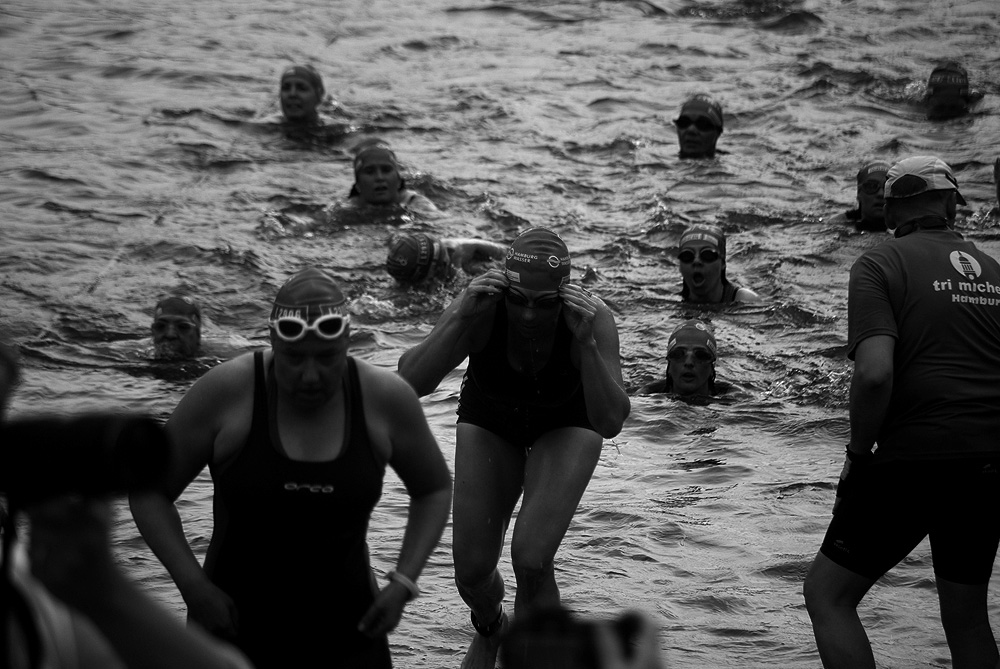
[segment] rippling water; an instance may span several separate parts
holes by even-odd
[[[922,0],[467,2],[441,0],[248,2],[11,1],[0,7],[0,241],[0,324],[24,350],[26,375],[11,414],[124,407],[166,417],[190,383],[218,360],[264,344],[266,309],[285,275],[307,262],[331,266],[345,281],[355,303],[354,354],[387,367],[423,336],[462,283],[429,294],[397,290],[380,269],[389,229],[408,227],[507,240],[529,225],[552,226],[566,237],[581,277],[616,309],[627,385],[632,389],[663,373],[663,341],[679,320],[698,313],[678,301],[679,275],[673,255],[679,231],[692,221],[717,222],[729,233],[729,275],[767,298],[759,305],[704,312],[719,328],[721,375],[739,388],[724,401],[696,407],[666,397],[635,397],[631,418],[604,454],[558,557],[557,576],[567,604],[592,616],[640,606],[661,624],[664,653],[673,667],[817,666],[818,660],[800,594],[801,581],[825,531],[847,431],[846,288],[851,261],[884,237],[831,226],[823,221],[852,204],[855,171],[867,159],[935,152],[953,165],[970,206],[962,212],[961,230],[1000,256],[991,163],[1000,153],[997,0],[931,3]],[[862,608],[880,663],[887,667],[949,666],[926,543],[872,591]],[[413,603],[392,641],[398,667],[456,666],[469,638],[466,612],[451,583],[449,528],[422,579],[427,596]],[[395,214],[373,221],[339,209],[353,180],[347,150],[359,137],[383,135],[397,148],[410,181],[445,213],[433,221]],[[199,295],[207,317],[207,357],[181,366],[151,363],[146,333],[156,298],[176,288]],[[277,74],[291,62],[313,62],[325,76],[332,128],[323,135],[289,137],[275,124]],[[710,161],[680,161],[670,120],[689,93],[714,93],[726,107],[725,153]],[[962,119],[929,123],[918,106],[924,83],[936,60],[962,60],[984,98]],[[116,551],[129,570],[180,616],[180,596],[123,511],[116,533]],[[394,564],[407,498],[391,476],[369,537],[377,570]],[[460,369],[423,405],[450,463]],[[206,474],[181,499],[189,536],[199,552],[207,546],[211,487]],[[281,541],[281,528],[262,528],[261,541]]]

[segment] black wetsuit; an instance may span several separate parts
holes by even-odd
[[[274,374],[265,382],[262,352],[255,354],[255,387],[252,426],[246,443],[237,455],[223,466],[210,467],[215,484],[214,505],[214,532],[204,567],[212,580],[233,598],[238,610],[239,635],[235,641],[258,669],[274,667],[392,667],[386,637],[371,640],[357,631],[358,622],[373,601],[377,588],[369,564],[366,535],[370,515],[381,494],[384,466],[370,448],[355,360],[348,358],[345,400],[346,423],[343,450],[333,461],[299,462],[286,457],[279,446],[275,409]]]
[[[580,372],[573,364],[570,356],[572,334],[561,315],[558,319],[554,345],[549,359],[537,374],[522,374],[515,371],[508,362],[507,351],[508,323],[506,306],[501,300],[497,304],[490,338],[482,351],[472,353],[462,386],[458,410],[459,421],[474,424],[490,431],[525,449],[530,448],[537,438],[546,432],[562,427],[576,426],[594,430],[588,418]]]

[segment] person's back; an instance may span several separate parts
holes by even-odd
[[[1000,426],[1000,330],[1000,264],[957,233],[944,227],[920,230],[876,247],[860,258],[851,276],[870,275],[885,283],[896,323],[893,393],[878,442],[882,455],[898,450],[915,455],[936,444],[948,443],[952,455],[997,450],[992,435]],[[864,332],[891,332],[893,328],[887,324],[870,324]],[[863,303],[854,306],[855,310],[863,309]],[[849,317],[860,318],[861,314],[853,313]]]

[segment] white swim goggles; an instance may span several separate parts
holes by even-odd
[[[311,325],[305,320],[296,316],[284,316],[268,321],[269,325],[278,336],[285,342],[297,342],[304,338],[308,332],[312,332],[322,339],[327,340],[336,340],[344,334],[350,322],[350,316],[346,314],[328,314],[318,317]]]

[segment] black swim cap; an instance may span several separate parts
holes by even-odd
[[[390,241],[386,263],[386,272],[399,281],[409,283],[418,283],[434,275],[449,262],[447,250],[439,239],[424,233],[396,235]]]
[[[277,293],[270,316],[270,320],[288,316],[298,317],[310,323],[321,315],[345,313],[346,299],[333,275],[326,270],[314,267],[310,267],[299,271],[286,281]]]
[[[511,283],[530,290],[558,290],[563,284],[568,283],[571,269],[571,260],[567,246],[557,234],[545,228],[534,228],[526,231],[517,237],[508,250],[505,263],[505,274]]]

